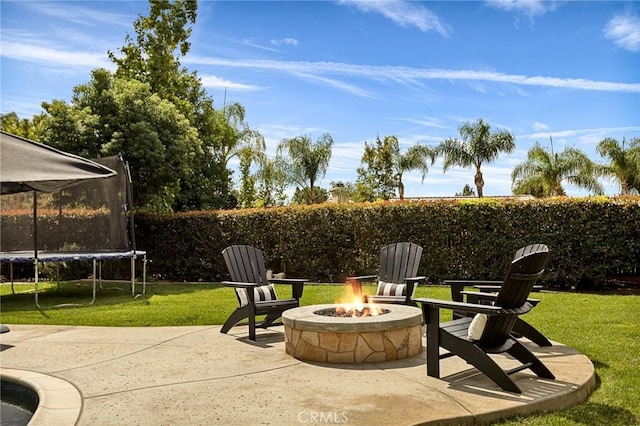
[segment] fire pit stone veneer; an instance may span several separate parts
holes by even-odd
[[[334,309],[339,306],[335,304],[306,306],[287,310],[282,315],[285,331],[285,341],[286,353],[298,359],[315,362],[342,363],[365,363],[391,361],[411,357],[422,352],[422,315],[419,308],[401,305],[382,304],[376,305],[386,311],[384,314],[364,317],[341,317],[320,315],[315,312]]]

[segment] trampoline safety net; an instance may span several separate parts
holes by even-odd
[[[39,251],[54,252],[123,252],[135,250],[135,240],[129,212],[130,188],[127,167],[119,155],[93,160],[116,171],[117,175],[109,178],[88,180],[52,193],[37,193],[37,247]],[[2,252],[33,251],[34,247],[33,192],[2,195],[0,206],[0,247]]]

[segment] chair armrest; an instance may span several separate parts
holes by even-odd
[[[375,279],[379,277],[376,275],[364,275],[366,276],[347,277],[346,280],[349,281],[355,281],[364,282],[376,280]]]
[[[302,283],[303,284],[310,281],[308,279],[304,278],[299,279],[295,278],[272,278],[267,280],[271,283],[278,284],[290,284],[294,285]]]
[[[482,305],[462,302],[448,301],[437,299],[419,298],[415,298],[414,301],[431,307],[447,309],[468,313],[475,313],[496,314],[503,310],[501,307],[489,305]]]
[[[234,281],[222,281],[222,284],[225,286],[237,288],[242,288],[246,289],[258,287],[261,285],[257,283],[236,282]]]
[[[405,281],[408,282],[412,282],[417,283],[422,281],[426,281],[427,277],[425,276],[418,276],[416,277],[409,277],[405,278]]]
[[[309,281],[308,279],[304,278],[274,278],[267,280],[271,283],[278,284],[287,284],[292,286],[292,298],[299,300],[302,296],[305,283]]]
[[[489,293],[469,291],[463,291],[459,294],[470,296],[476,299],[487,300],[495,300],[497,297],[497,293]],[[535,306],[541,301],[537,299],[527,298],[527,302],[528,302]]]
[[[457,284],[462,284],[466,286],[487,285],[494,285],[501,286],[504,281],[496,280],[443,280],[444,285]]]

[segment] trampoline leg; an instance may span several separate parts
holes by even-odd
[[[38,262],[36,258],[34,261],[34,272],[35,270],[34,277],[34,285],[35,303],[36,307],[40,309],[41,308],[39,304],[38,297]]]
[[[89,305],[92,305],[96,300],[96,261],[94,258],[93,263],[93,298]]]
[[[147,260],[146,253],[143,257],[143,293],[146,293],[146,274]]]

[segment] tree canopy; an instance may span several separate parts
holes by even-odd
[[[451,166],[459,166],[465,168],[474,166],[475,170],[474,182],[476,186],[478,197],[483,197],[483,190],[485,183],[481,169],[482,164],[494,162],[501,153],[511,153],[515,148],[515,137],[506,130],[498,130],[492,132],[489,124],[484,122],[482,118],[473,123],[465,122],[459,128],[461,139],[447,138],[436,148],[437,155],[444,157],[443,166],[445,173]]]
[[[602,186],[597,180],[597,172],[596,165],[580,150],[573,148],[567,147],[559,154],[554,152],[552,139],[550,151],[543,148],[537,141],[528,152],[526,161],[516,166],[512,172],[513,190],[515,195],[530,194],[536,196],[558,196],[567,195],[562,183],[565,182],[598,194],[604,194]]]
[[[597,145],[596,150],[601,156],[609,159],[609,164],[605,165],[600,168],[601,175],[612,177],[619,183],[621,195],[626,195],[640,192],[640,138],[635,138],[630,141],[628,145],[624,138],[621,144],[616,140],[612,138],[605,138]]]
[[[326,194],[319,191],[316,186],[316,182],[325,176],[331,156],[334,141],[330,134],[325,133],[313,144],[311,138],[305,135],[283,140],[278,144],[277,151],[278,158],[289,181],[296,186],[298,190],[303,192],[304,195],[299,195],[297,199],[306,199],[307,204],[313,204],[326,200]]]
[[[405,173],[415,170],[420,171],[423,181],[428,171],[428,162],[433,163],[435,152],[425,145],[416,144],[408,148],[405,152],[401,153],[400,146],[397,136],[391,135],[381,139],[378,135],[374,143],[365,142],[365,147],[360,166],[357,170],[358,177],[356,181],[356,198],[362,200],[389,199],[395,197],[397,188],[399,198],[404,199],[404,188],[403,177]]]

